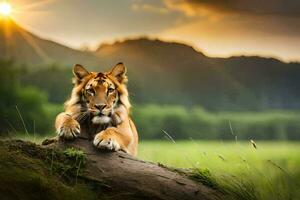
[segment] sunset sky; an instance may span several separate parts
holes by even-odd
[[[14,18],[26,28],[43,37],[77,48],[84,46],[95,48],[102,42],[109,42],[126,37],[147,36],[156,37],[166,40],[184,42],[191,45],[210,56],[225,56],[245,54],[254,55],[273,56],[288,61],[300,61],[300,0],[294,0],[45,0],[41,1],[29,0],[11,0]]]

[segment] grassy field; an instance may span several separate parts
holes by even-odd
[[[230,198],[235,199],[287,200],[290,199],[300,199],[300,143],[292,142],[256,142],[256,148],[249,142],[217,142],[195,141],[180,141],[176,142],[168,141],[149,141],[141,142],[139,148],[139,158],[150,161],[162,163],[168,166],[183,168],[193,168],[202,171],[209,172],[210,178],[218,184],[222,189],[230,194]]]

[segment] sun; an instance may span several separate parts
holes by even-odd
[[[5,16],[10,16],[12,11],[12,8],[10,4],[6,2],[2,2],[2,4],[0,1],[0,15]]]

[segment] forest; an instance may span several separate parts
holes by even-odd
[[[150,97],[159,101],[150,103],[144,100],[146,97],[138,95],[137,82],[131,75],[129,70],[129,89],[133,106],[132,115],[140,132],[140,138],[145,139],[161,139],[166,137],[166,133],[177,139],[190,139],[188,138],[210,140],[218,139],[227,140],[247,140],[251,139],[262,140],[299,140],[300,136],[298,133],[299,127],[300,114],[297,110],[281,109],[263,109],[257,110],[258,105],[253,104],[256,109],[242,109],[238,110],[222,109],[211,110],[200,104],[187,105],[174,102],[167,104],[159,95]],[[1,103],[0,107],[1,125],[1,135],[35,134],[40,135],[54,135],[54,130],[53,125],[56,114],[63,110],[63,102],[69,97],[72,87],[72,71],[71,67],[65,67],[58,65],[43,66],[35,69],[17,64],[12,61],[7,61],[1,60],[0,65],[1,70],[0,79]],[[149,91],[157,89],[157,93],[169,90],[155,85]],[[182,94],[178,94],[178,98],[182,98]]]

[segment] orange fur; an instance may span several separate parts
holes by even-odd
[[[75,76],[74,81],[74,87],[72,91],[70,99],[65,104],[65,111],[59,114],[56,118],[55,126],[59,137],[66,139],[73,139],[82,134],[83,127],[88,127],[87,130],[96,130],[95,133],[91,133],[93,137],[93,143],[97,148],[113,150],[122,150],[134,156],[137,154],[138,136],[136,128],[130,117],[130,110],[131,106],[129,101],[127,88],[126,86],[127,78],[125,74],[126,70],[125,66],[121,63],[118,63],[111,71],[103,73],[89,72],[80,65],[75,65],[73,71]]]

